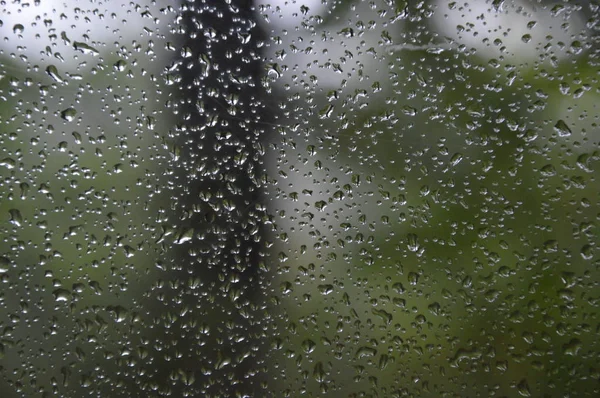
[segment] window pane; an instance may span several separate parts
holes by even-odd
[[[0,371],[3,396],[353,396],[474,396],[591,397],[599,395],[598,342],[598,178],[598,7],[594,2],[505,1],[299,0],[114,2],[19,2],[1,5],[0,86],[0,237]]]

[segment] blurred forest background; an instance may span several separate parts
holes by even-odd
[[[65,10],[52,1],[1,5],[0,88],[1,243],[0,248],[0,386],[4,396],[228,396],[473,397],[477,396],[588,397],[599,396],[598,237],[599,81],[598,4],[593,2],[505,1],[470,2],[380,0],[296,1],[223,2],[198,1],[169,6],[147,2],[68,3]]]

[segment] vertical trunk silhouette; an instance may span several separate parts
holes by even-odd
[[[169,271],[164,274],[169,279],[159,291],[163,318],[154,322],[161,324],[165,340],[161,342],[164,358],[154,357],[160,361],[154,373],[170,387],[161,392],[175,396],[262,396],[265,392],[260,390],[261,360],[259,316],[260,308],[260,266],[264,253],[264,226],[268,216],[260,202],[260,188],[265,179],[262,166],[262,145],[268,124],[263,106],[262,64],[260,50],[262,39],[251,8],[252,2],[244,0],[222,1],[200,0],[183,3],[179,24],[178,51],[171,70],[175,89],[170,105],[176,115],[177,127],[173,133],[176,146],[173,164],[170,226],[163,231],[173,233],[164,240]]]

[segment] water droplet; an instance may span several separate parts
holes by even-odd
[[[146,119],[146,126],[149,130],[153,130],[155,128],[156,124],[156,120],[155,118],[151,116],[147,116]]]
[[[577,356],[579,352],[583,347],[583,344],[580,339],[574,338],[567,343],[563,345],[563,351],[565,355],[576,356]]]
[[[321,383],[325,380],[325,376],[326,374],[324,370],[322,362],[317,362],[314,367],[313,372],[314,379]]]
[[[25,28],[22,24],[15,24],[13,27],[13,33],[18,34],[24,33],[23,32]]]
[[[553,165],[549,164],[544,166],[540,169],[540,172],[543,176],[548,177],[550,177],[556,175],[556,170]]]
[[[13,159],[8,157],[1,160],[0,161],[0,166],[3,166],[7,168],[8,169],[14,169],[16,165],[16,161]]]
[[[227,357],[222,357],[218,359],[215,365],[215,369],[221,369],[231,364],[231,358]]]
[[[59,83],[63,83],[65,82],[63,78],[59,73],[57,67],[53,65],[49,65],[46,69],[46,73],[55,81]]]
[[[102,289],[98,281],[90,281],[89,284],[90,288],[94,291],[94,293],[98,294],[98,295],[102,293]]]
[[[315,202],[315,207],[318,209],[316,210],[323,211],[327,206],[327,202],[323,200]]]
[[[71,122],[76,119],[75,118],[77,114],[77,111],[73,108],[67,108],[60,113],[61,118],[68,122]]]
[[[311,353],[313,352],[316,346],[316,343],[313,341],[309,339],[307,339],[303,341],[301,345],[303,350],[306,354]]]
[[[329,284],[318,285],[318,291],[323,295],[328,295],[332,293],[334,289],[333,285]]]
[[[558,241],[556,240],[546,240],[548,241],[544,242],[543,247],[545,253],[554,253],[558,251]]]
[[[375,309],[375,308],[371,310],[374,315],[380,317],[385,324],[386,326],[392,323],[393,318],[392,314],[391,314],[386,311],[382,309]]]
[[[557,4],[551,8],[551,16],[554,17],[558,16],[561,13],[565,10],[565,6],[561,4]]]
[[[419,111],[415,108],[407,105],[402,108],[402,112],[407,116],[415,116],[418,112]]]
[[[417,235],[413,233],[409,233],[407,236],[407,247],[409,251],[414,252],[418,252],[420,248],[419,240]]]
[[[8,272],[8,271],[10,268],[10,259],[4,256],[0,256],[0,274]]]
[[[120,323],[127,319],[127,311],[124,307],[120,306],[107,306],[107,311],[112,315],[115,322]]]
[[[333,104],[329,104],[327,105],[319,111],[319,117],[322,119],[326,119],[330,117],[331,117],[332,114],[334,109],[335,108]]]
[[[126,258],[130,258],[134,256],[136,251],[134,248],[128,245],[125,245],[123,248],[124,253]]]
[[[10,209],[9,212],[10,218],[10,222],[14,225],[18,227],[21,227],[23,223],[23,219],[21,214],[19,210],[17,209]]]
[[[82,139],[81,134],[75,131],[71,133],[74,138],[74,142],[79,145],[83,144],[82,143]]]
[[[384,370],[387,366],[390,361],[390,357],[386,354],[382,354],[379,361],[378,366],[378,367],[380,370]]]
[[[414,272],[410,272],[408,275],[408,280],[410,285],[415,286],[418,284],[419,280],[419,274],[418,274]]]
[[[62,288],[60,288],[53,291],[53,294],[56,302],[64,302],[69,301],[71,296],[71,292],[69,290]]]
[[[369,357],[373,357],[377,355],[377,350],[374,348],[365,346],[361,346],[357,351],[355,357],[359,359],[362,358]]]
[[[580,252],[581,255],[583,259],[588,260],[594,259],[593,258],[593,253],[594,251],[592,246],[588,244],[587,244],[583,246]]]
[[[502,9],[504,5],[505,0],[493,0],[492,3],[493,10],[497,12],[502,11]]]
[[[113,68],[115,71],[122,72],[126,69],[127,65],[127,62],[123,60],[118,60],[113,66]]]
[[[558,120],[554,127],[554,129],[558,134],[561,137],[568,137],[572,134],[571,130],[568,126],[564,120],[560,119],[561,120]]]
[[[518,383],[517,388],[518,394],[525,397],[529,397],[531,396],[531,392],[528,383],[526,379],[523,379]]]
[[[450,162],[450,163],[453,167],[458,165],[463,159],[464,158],[462,154],[460,153],[456,153],[451,157]]]
[[[99,51],[85,43],[75,41],[74,43],[73,41],[73,46],[76,50],[80,51],[85,54],[95,55],[99,55]]]
[[[190,228],[183,230],[179,235],[178,234],[174,240],[175,245],[176,244],[182,244],[188,242],[192,240],[194,236],[194,228]]]

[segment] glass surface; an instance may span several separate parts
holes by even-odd
[[[304,396],[367,397],[593,397],[600,395],[598,289],[599,157],[599,5],[591,1],[552,1],[254,0],[158,2],[39,1],[0,2],[0,387],[3,397],[61,396],[289,397]]]

